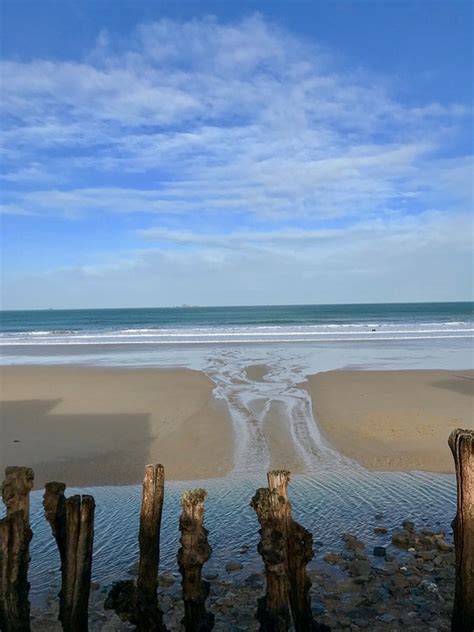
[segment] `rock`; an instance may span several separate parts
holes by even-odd
[[[160,607],[160,608],[165,614],[170,611],[173,607],[174,605],[172,600],[170,596],[169,595],[166,595],[162,596],[159,603]]]
[[[392,535],[392,544],[400,548],[408,549],[410,545],[411,541],[411,535],[410,531],[406,529],[395,531]]]
[[[352,625],[351,630],[365,629],[369,627],[369,622],[359,616],[356,616],[353,620],[353,624],[358,627],[353,628],[353,626]]]
[[[379,572],[383,573],[385,575],[390,575],[390,576],[398,573],[400,569],[399,565],[396,561],[392,561],[386,563],[383,568],[379,569]],[[407,570],[406,567],[405,570]]]
[[[351,623],[350,619],[347,617],[343,615],[342,615],[338,617],[338,623],[340,627],[345,628],[350,627]]]
[[[256,588],[261,588],[263,585],[263,580],[262,576],[258,573],[252,573],[252,574],[248,576],[245,580],[245,584],[248,586]]]
[[[391,579],[392,590],[398,591],[406,589],[409,585],[407,578],[402,575],[394,575]]]
[[[419,585],[420,587],[429,592],[434,594],[438,594],[439,593],[439,589],[437,584],[433,582],[431,582],[427,580],[423,580]]]
[[[389,597],[390,593],[386,588],[381,586],[376,587],[367,589],[364,593],[365,600],[371,604],[376,604],[380,602],[386,601]]]
[[[387,529],[386,527],[378,526],[379,527],[375,527],[373,531],[377,534],[386,534],[388,530]]]
[[[234,597],[229,597],[225,596],[215,601],[215,605],[219,608],[230,608],[234,606],[235,605],[235,601]]]
[[[396,618],[393,614],[389,613],[384,613],[386,614],[380,615],[379,614],[378,619],[383,622],[388,624],[393,623],[396,619]]]
[[[324,561],[331,565],[340,564],[344,561],[341,555],[332,552],[325,554]]]
[[[373,550],[373,552],[374,556],[379,557],[386,557],[386,547],[382,546],[375,546]]]
[[[311,607],[312,609],[313,616],[318,617],[322,615],[325,611],[325,609],[324,605],[320,602],[313,602]]]
[[[241,563],[233,562],[227,563],[225,568],[227,572],[234,572],[242,569],[243,567]]]
[[[414,532],[415,528],[415,526],[413,522],[409,520],[405,520],[402,524],[403,528],[404,529],[410,532]]]
[[[369,576],[371,572],[370,564],[366,561],[362,560],[354,560],[349,566],[349,571],[354,575],[359,577],[362,576]]]
[[[345,546],[348,550],[357,552],[361,552],[365,549],[365,545],[359,540],[354,536],[350,534],[343,534],[341,537],[345,544]]]
[[[418,620],[418,613],[414,611],[410,611],[408,612],[402,612],[400,616],[400,621],[405,625],[411,625]]]
[[[454,545],[450,543],[445,542],[444,540],[441,540],[437,542],[438,550],[444,552],[449,552],[454,551]]]
[[[208,573],[204,575],[204,579],[207,581],[212,581],[216,580],[219,576],[218,573]]]
[[[97,582],[91,581],[90,584],[90,590],[92,591],[96,591],[100,588],[100,584]]]
[[[164,587],[164,588],[171,587],[176,581],[176,579],[173,574],[169,572],[166,572],[159,575],[159,586]]]

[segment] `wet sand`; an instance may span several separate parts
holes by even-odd
[[[203,373],[186,369],[166,370],[144,369],[87,368],[67,366],[39,366],[21,367],[9,366],[0,368],[0,472],[8,465],[28,465],[35,469],[35,487],[41,487],[46,481],[61,480],[72,486],[136,484],[142,480],[144,464],[161,462],[165,467],[167,480],[186,480],[223,476],[233,467],[233,427],[227,408],[213,398],[214,383]]]
[[[282,403],[273,401],[263,421],[263,425],[262,429],[270,452],[270,469],[287,469],[291,471],[293,475],[304,473],[305,469],[305,463],[303,458],[296,446],[291,434],[291,430],[288,421],[286,412]]]
[[[248,379],[250,380],[259,382],[264,380],[265,376],[269,373],[270,369],[267,365],[261,364],[256,364],[254,365],[249,365],[246,369],[246,374]]]
[[[351,371],[339,370],[320,373],[309,377],[304,386],[311,395],[314,414],[322,434],[337,450],[373,470],[394,470],[398,471],[421,470],[436,472],[454,472],[453,459],[447,444],[448,435],[455,427],[474,429],[474,370],[450,371],[434,370],[380,371]]]

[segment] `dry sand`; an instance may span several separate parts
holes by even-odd
[[[132,484],[142,481],[144,464],[161,462],[165,466],[167,479],[185,480],[221,476],[227,473],[233,465],[233,428],[227,409],[213,398],[214,383],[201,372],[184,369],[178,370],[90,368],[53,366],[16,367],[10,366],[0,368],[0,472],[8,465],[27,465],[35,468],[35,486],[39,487],[49,480],[62,480],[69,486]]]
[[[453,371],[431,370],[384,371],[351,371],[339,370],[312,375],[304,385],[312,397],[314,416],[325,438],[340,452],[375,470],[424,470],[436,472],[453,472],[453,461],[446,439],[455,427],[474,429],[474,370]]]

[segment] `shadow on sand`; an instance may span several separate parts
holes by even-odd
[[[474,377],[470,375],[464,375],[460,374],[448,379],[439,380],[431,382],[432,387],[444,389],[469,397],[474,397]]]
[[[123,414],[53,414],[53,410],[61,403],[62,399],[0,401],[0,472],[8,465],[25,465],[35,469],[35,488],[40,488],[48,481],[56,480],[63,481],[69,486],[114,485],[132,484],[141,482],[143,475],[143,466],[147,463],[150,442],[149,413]]]

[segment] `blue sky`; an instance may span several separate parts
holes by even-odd
[[[1,86],[2,98],[2,307],[13,308],[155,306],[181,304],[247,304],[467,300],[472,297],[472,6],[471,2],[327,0],[322,2],[171,2],[87,1],[36,2],[3,0]]]

